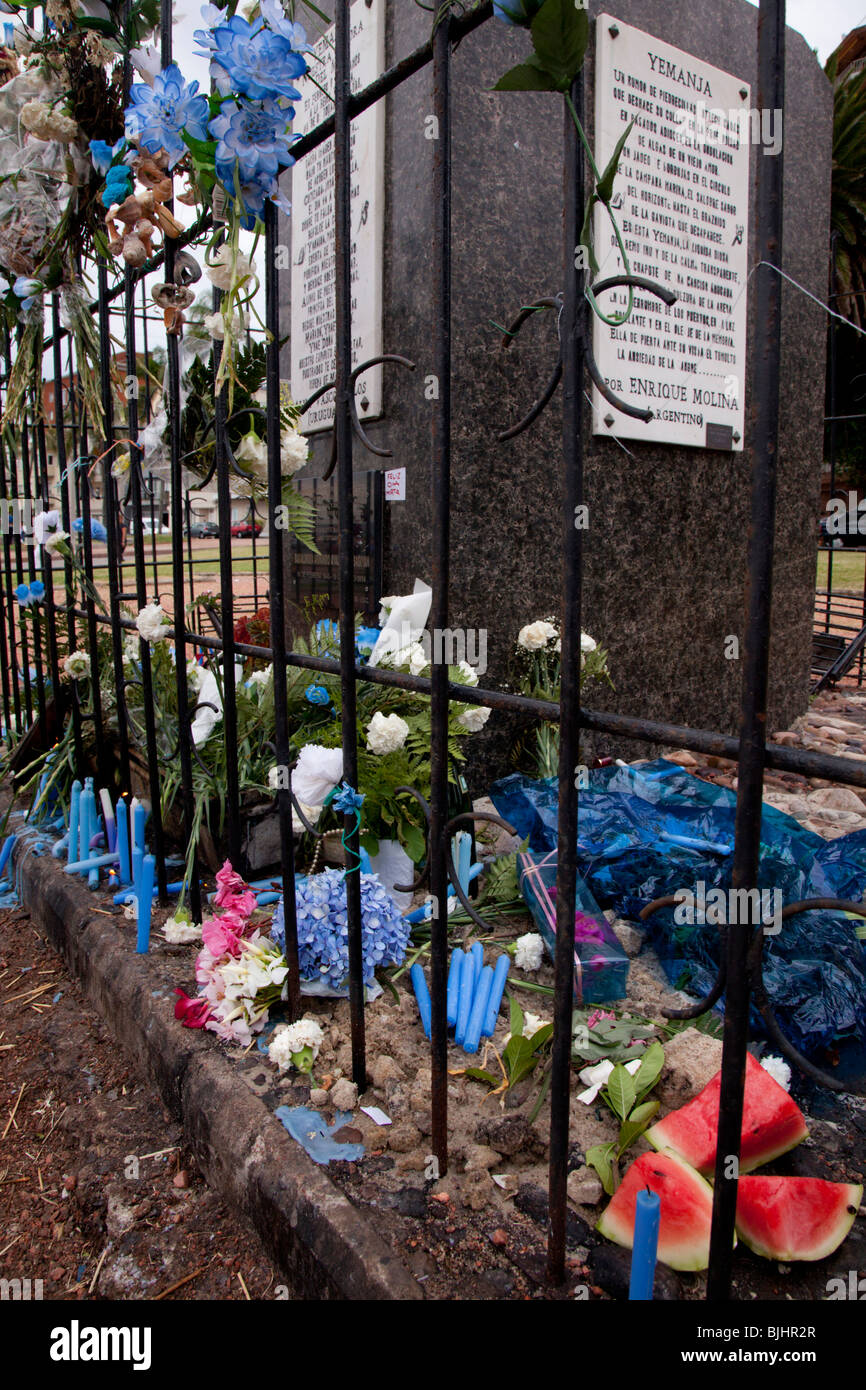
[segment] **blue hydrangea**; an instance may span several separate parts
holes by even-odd
[[[125,112],[127,138],[137,137],[144,148],[153,154],[164,148],[169,158],[169,169],[173,167],[187,150],[181,134],[184,130],[195,139],[206,140],[209,105],[206,97],[198,95],[199,85],[197,81],[185,83],[177,64],[171,64],[154,77],[153,88],[146,84],[133,84],[130,93],[130,103]]]
[[[337,991],[347,985],[349,970],[345,875],[339,870],[326,870],[319,874],[296,878],[296,895],[300,973],[302,980],[321,981]],[[411,927],[376,874],[361,873],[361,889],[363,970],[364,985],[372,984],[377,966],[403,963]],[[275,911],[270,933],[272,940],[285,950],[284,908],[281,899]]]

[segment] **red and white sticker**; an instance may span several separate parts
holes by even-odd
[[[385,470],[385,501],[406,501],[406,467]]]

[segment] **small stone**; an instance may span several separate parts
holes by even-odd
[[[64,1267],[60,1265],[57,1265],[50,1268],[49,1273],[49,1278],[54,1282],[60,1282],[65,1276],[66,1272]]]
[[[586,1206],[595,1206],[602,1200],[603,1192],[602,1184],[595,1174],[585,1168],[576,1170],[568,1175],[567,1182],[568,1197],[577,1205]]]
[[[340,1110],[353,1111],[358,1105],[358,1090],[357,1085],[346,1078],[335,1081],[329,1092],[329,1097],[335,1109]]]
[[[665,1064],[658,1084],[653,1096],[672,1109],[676,1109],[695,1097],[721,1068],[722,1041],[701,1032],[695,1028],[686,1028],[665,1043]]]
[[[322,1088],[318,1087],[310,1090],[309,1101],[311,1107],[317,1109],[323,1109],[329,1104],[329,1092]]]
[[[402,1068],[390,1055],[379,1055],[369,1064],[368,1071],[369,1077],[373,1085],[379,1089],[384,1090],[389,1080],[402,1080],[405,1074]]]
[[[771,742],[784,746],[796,745],[799,737],[795,732],[789,731],[785,731],[775,734],[771,738]]]
[[[499,1248],[505,1247],[508,1243],[508,1234],[503,1228],[498,1228],[489,1234],[489,1238],[492,1244]]]
[[[173,1186],[179,1189],[185,1189],[189,1187],[189,1175],[187,1170],[180,1170],[173,1176],[172,1180]]]
[[[852,789],[845,787],[829,787],[819,789],[810,793],[807,799],[809,807],[813,808],[818,807],[827,808],[838,811],[850,811],[863,815],[866,811],[866,807],[860,797]]]
[[[465,1167],[466,1171],[476,1170],[476,1169],[488,1171],[499,1164],[501,1160],[501,1155],[488,1146],[474,1144],[468,1146]]]
[[[617,919],[613,924],[613,931],[628,957],[633,958],[638,955],[643,945],[644,934],[630,923],[622,919]]]
[[[387,1128],[387,1146],[396,1153],[406,1153],[417,1148],[421,1140],[421,1132],[412,1123],[404,1122]]]
[[[427,1168],[429,1155],[423,1146],[404,1153],[399,1153],[394,1163],[395,1172],[424,1172]]]
[[[684,767],[692,767],[698,765],[698,760],[692,753],[684,749],[680,749],[665,755],[667,760],[678,764]]]
[[[462,1195],[463,1204],[474,1211],[481,1211],[490,1204],[493,1193],[492,1185],[488,1172],[475,1168],[467,1173],[463,1182]]]
[[[336,1143],[345,1144],[359,1144],[363,1142],[363,1135],[361,1131],[349,1125],[344,1125],[337,1129],[331,1132],[331,1139]]]
[[[512,1156],[521,1150],[532,1145],[535,1137],[527,1116],[519,1113],[513,1113],[498,1118],[494,1117],[483,1119],[476,1128],[475,1137],[480,1144],[487,1144],[503,1156]]]

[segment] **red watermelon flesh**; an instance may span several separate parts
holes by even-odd
[[[738,1184],[736,1229],[746,1245],[758,1255],[780,1261],[814,1261],[827,1257],[835,1251],[847,1236],[856,1217],[863,1193],[863,1186],[832,1182],[812,1177],[746,1176]]]
[[[658,1242],[658,1259],[675,1270],[702,1270],[708,1267],[713,1192],[711,1187],[697,1172],[671,1153],[644,1153],[630,1165],[621,1183],[597,1225],[599,1232],[614,1242],[627,1248],[633,1248],[636,1198],[639,1192],[649,1188],[660,1196],[660,1220]]]
[[[774,1159],[797,1145],[807,1136],[808,1131],[803,1114],[788,1094],[750,1053],[747,1058],[739,1172],[746,1173]],[[700,1093],[684,1106],[670,1113],[646,1132],[646,1138],[655,1148],[672,1150],[707,1177],[714,1173],[721,1080],[721,1071],[707,1083]]]

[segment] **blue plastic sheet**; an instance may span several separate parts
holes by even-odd
[[[341,1143],[332,1137],[333,1133],[352,1121],[351,1112],[336,1112],[334,1125],[329,1127],[324,1117],[318,1112],[303,1106],[295,1107],[279,1106],[274,1113],[289,1133],[306,1151],[317,1164],[326,1164],[332,1161],[355,1161],[364,1157],[364,1144]]]
[[[633,920],[652,899],[705,885],[705,889],[730,887],[736,802],[735,792],[698,779],[664,759],[635,768],[611,767],[591,771],[588,790],[581,790],[577,845],[578,867],[599,904]],[[843,913],[817,909],[786,919],[779,934],[765,937],[764,980],[780,1025],[795,1045],[809,1053],[851,1034],[866,1039],[866,955],[854,931],[855,920]],[[823,896],[861,901],[866,880],[866,832],[860,831],[827,842],[779,810],[763,806],[758,888],[779,889],[783,903]],[[646,927],[671,982],[698,998],[707,992],[715,979],[719,956],[718,930],[712,923],[678,924],[672,907],[655,912]],[[535,781],[516,773],[494,784],[490,794],[497,809],[538,854],[555,850],[557,830],[557,780]]]

